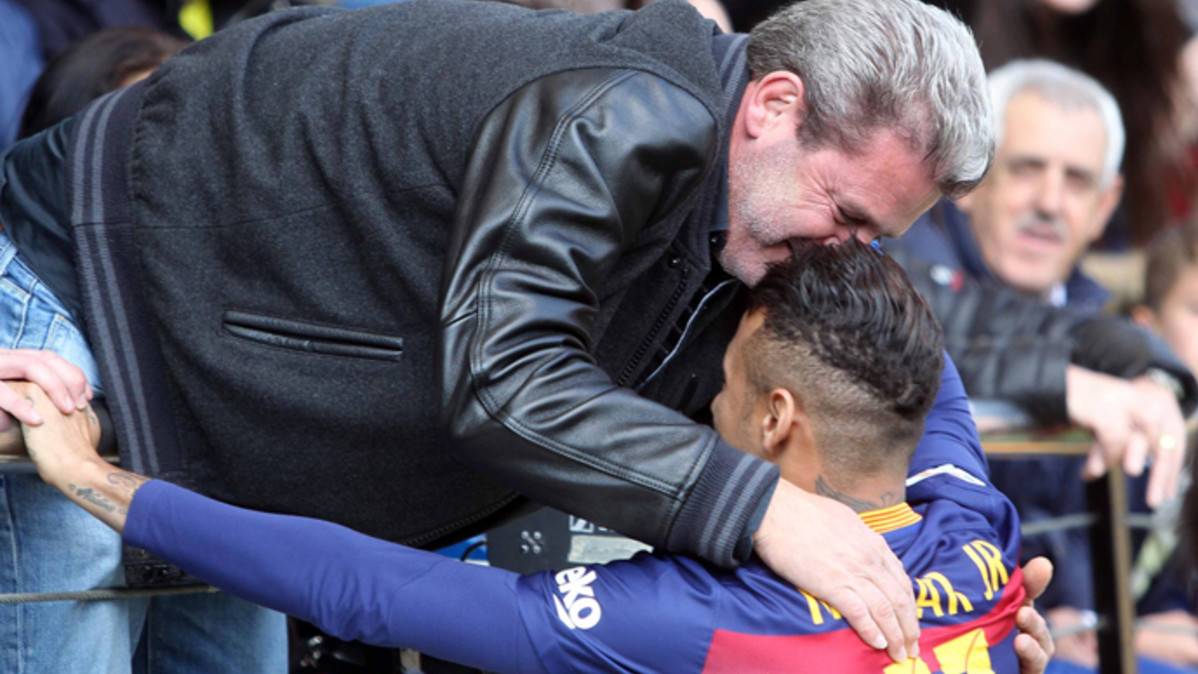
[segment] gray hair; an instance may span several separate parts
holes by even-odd
[[[1086,74],[1052,61],[1037,59],[1013,61],[993,71],[989,77],[990,95],[994,111],[996,140],[1001,143],[1006,112],[1011,100],[1021,93],[1033,93],[1046,101],[1065,109],[1085,108],[1093,110],[1099,114],[1106,132],[1106,149],[1099,183],[1104,187],[1109,186],[1118,173],[1125,145],[1125,131],[1118,105],[1112,94],[1098,82]]]
[[[947,13],[917,0],[807,0],[789,5],[751,30],[747,57],[754,80],[774,71],[790,71],[804,81],[806,114],[799,131],[800,140],[813,144],[832,143],[849,150],[859,148],[876,131],[885,127],[899,132],[924,154],[940,191],[951,198],[969,191],[982,179],[994,156],[994,134],[984,68],[970,29]]]

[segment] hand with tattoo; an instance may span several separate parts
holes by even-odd
[[[26,401],[27,405],[44,421],[37,425],[23,424],[22,430],[27,450],[37,466],[39,474],[48,483],[59,487],[66,476],[78,463],[101,460],[96,452],[100,436],[100,425],[89,405],[80,411],[63,414],[38,385],[27,382],[9,382],[8,386]]]
[[[122,531],[133,493],[148,479],[108,464],[97,452],[101,431],[99,421],[90,406],[63,415],[41,388],[26,382],[13,382],[9,384],[45,420],[38,426],[22,425],[25,445],[43,480],[62,491],[67,497],[118,531]]]

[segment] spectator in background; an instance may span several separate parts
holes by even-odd
[[[1117,170],[1124,143],[1120,112],[1111,94],[1085,74],[1048,61],[1015,61],[992,72],[989,79],[998,132],[997,159],[977,190],[953,203],[942,201],[890,247],[909,257],[940,266],[948,279],[959,274],[980,282],[1005,286],[1067,314],[1098,316],[1108,293],[1076,267],[1089,244],[1100,236],[1120,197],[1122,182]],[[1094,430],[1100,448],[1110,454],[1124,452],[1129,473],[1139,473],[1138,458],[1150,449],[1169,453],[1179,463],[1184,426],[1177,396],[1191,377],[1186,367],[1158,341],[1111,318],[1075,334],[1044,334],[1037,324],[1012,324],[1003,340],[961,319],[961,305],[933,301],[945,327],[951,352],[973,397],[1003,397],[1023,406],[1042,424],[1072,422]],[[1026,522],[1085,509],[1081,474],[1100,475],[1104,461],[1097,450],[1088,460],[1052,458],[999,462],[992,467],[994,484],[1012,497]],[[1059,626],[1079,622],[1093,605],[1091,569],[1085,532],[1055,532],[1025,540],[1025,554],[1048,554],[1063,570],[1045,602]],[[1089,665],[1097,662],[1092,633],[1061,644],[1060,655]],[[1134,367],[1110,369],[1108,351],[1126,348],[1126,339],[1139,339],[1146,350]],[[1156,506],[1162,498],[1150,482],[1148,500]],[[1136,379],[1130,382],[1093,370],[1101,364],[1108,373]],[[1163,418],[1166,431],[1144,433]],[[1093,363],[1078,357],[1079,351],[1095,353]]]
[[[1198,222],[1192,222],[1165,231],[1156,236],[1148,249],[1143,300],[1131,310],[1132,319],[1162,336],[1193,371],[1198,371]],[[1172,591],[1147,598],[1154,603],[1154,614],[1141,620],[1136,637],[1138,651],[1177,665],[1198,668],[1198,621],[1193,614],[1193,597],[1186,589],[1189,584],[1185,549],[1174,553],[1178,540],[1174,516],[1153,530],[1136,560],[1136,568],[1152,567],[1140,573],[1156,571],[1173,576]],[[1183,510],[1186,515],[1183,531],[1198,532],[1198,494],[1189,488]]]
[[[1016,61],[989,74],[992,101],[996,110],[998,147],[994,167],[978,189],[956,202],[967,217],[955,217],[952,204],[944,202],[938,219],[924,218],[909,232],[910,242],[935,242],[934,251],[952,261],[966,260],[979,276],[990,276],[1004,284],[1056,306],[1070,305],[1094,312],[1101,310],[1108,293],[1076,267],[1083,252],[1100,236],[1122,193],[1123,181],[1118,169],[1125,143],[1121,114],[1115,100],[1099,83],[1081,73],[1047,60]]]
[[[166,31],[177,31],[174,17],[182,4],[182,0],[8,0],[23,7],[31,18],[37,34],[42,58],[47,63],[91,34],[100,30],[113,27],[143,27]]]
[[[135,27],[106,29],[92,34],[53,59],[35,84],[29,98],[29,103],[22,118],[20,136],[27,137],[51,126],[74,114],[103,94],[133,83],[147,76],[165,60],[187,45],[183,40],[152,29]]]
[[[25,106],[30,89],[41,71],[43,64],[33,18],[21,5],[13,0],[0,0],[0,63],[5,64],[0,69],[0,153],[4,150],[17,138],[21,113]]]
[[[1016,59],[1036,57],[1048,58],[1088,73],[1110,90],[1121,107],[1129,140],[1123,170],[1127,185],[1125,201],[1103,241],[1114,248],[1146,244],[1153,234],[1171,220],[1166,191],[1167,182],[1187,182],[1194,170],[1177,126],[1177,107],[1185,103],[1180,84],[1179,60],[1190,33],[1176,2],[1169,0],[1005,0],[1001,2],[970,0],[929,0],[958,14],[973,30],[988,71]]]
[[[1198,373],[1198,221],[1192,221],[1184,225],[1164,231],[1155,238],[1148,250],[1145,278],[1145,293],[1142,303],[1132,309],[1133,320],[1161,335],[1174,351],[1180,355],[1191,370]]]
[[[169,17],[179,10],[176,0],[0,0],[0,121],[0,153],[25,132],[19,134],[21,113],[27,106],[30,89],[45,65],[70,46],[97,30],[113,26],[141,26],[165,30],[173,29],[174,23]]]
[[[1118,162],[1122,137],[1118,109],[1108,93],[1092,79],[1079,72],[1043,60],[1013,63],[991,74],[991,96],[998,117],[999,143],[994,167],[976,190],[956,203],[941,201],[900,239],[887,243],[887,249],[910,260],[937,266],[932,273],[949,286],[959,286],[959,277],[1012,289],[1043,305],[1060,308],[1065,316],[1098,316],[1107,298],[1105,290],[1077,269],[1077,261],[1089,242],[1099,235],[1119,196]],[[1139,372],[1122,369],[1112,374],[1128,377],[1144,374],[1149,363],[1170,373],[1185,389],[1190,386],[1189,370],[1162,344],[1143,331],[1127,332],[1128,326],[1114,319],[1097,322],[1083,335],[1021,335],[1018,343],[994,342],[989,332],[975,335],[972,322],[951,313],[954,307],[945,307],[941,319],[945,321],[951,350],[957,349],[967,388],[979,397],[1001,397],[1019,403],[1038,421],[1046,424],[1071,422],[1093,427],[1102,422],[1086,409],[1087,392],[1100,391],[1114,398],[1125,398],[1126,385],[1070,364],[1075,345],[1092,347],[1103,331],[1119,329],[1124,343],[1139,335],[1144,343]],[[1007,326],[1012,335],[1019,335],[1020,325]],[[1008,359],[1010,349],[1016,350],[1017,360]],[[1118,418],[1130,422],[1125,414],[1114,414]]]

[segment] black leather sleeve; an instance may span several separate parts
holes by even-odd
[[[930,265],[914,259],[902,251],[891,251],[931,306],[944,328],[947,348],[956,363],[971,398],[992,398],[1013,401],[1042,423],[1067,423],[1065,372],[1069,364],[1125,378],[1138,377],[1150,368],[1159,368],[1174,376],[1186,392],[1179,401],[1187,415],[1198,403],[1198,382],[1165,344],[1149,332],[1124,319],[1048,306],[994,283],[976,282],[942,265]]]
[[[1188,417],[1198,408],[1198,382],[1184,363],[1160,337],[1146,329],[1119,316],[1098,316],[1082,322],[1071,331],[1075,344],[1072,361],[1087,368],[1125,378],[1138,377],[1150,369],[1158,369],[1172,376],[1181,387],[1182,394],[1179,399],[1183,414]]]
[[[615,384],[593,359],[598,298],[596,288],[647,228],[688,206],[718,148],[715,120],[697,99],[659,78],[633,71],[590,70],[549,77],[525,86],[487,117],[470,160],[442,286],[440,370],[444,420],[464,458],[498,480],[539,501],[589,518],[649,543],[728,566],[738,561],[735,549],[754,512],[776,484],[777,468],[727,446],[713,431]]]

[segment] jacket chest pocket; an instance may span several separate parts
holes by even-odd
[[[222,327],[232,336],[268,346],[307,353],[391,361],[397,361],[403,356],[404,340],[398,337],[371,332],[323,325],[233,310],[227,310],[222,317]]]

